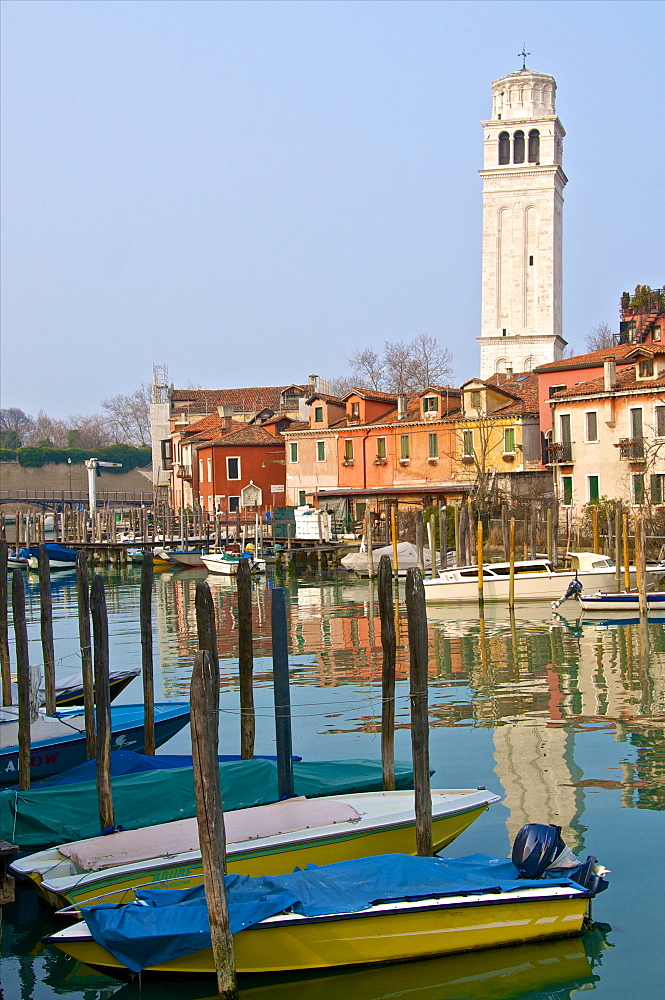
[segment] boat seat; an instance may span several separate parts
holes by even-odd
[[[59,846],[59,853],[71,860],[81,872],[97,870],[199,850],[197,821],[195,817],[169,823],[97,837]],[[307,829],[360,820],[360,814],[354,807],[344,802],[298,797],[284,801],[225,813],[224,820],[227,844],[287,834]]]

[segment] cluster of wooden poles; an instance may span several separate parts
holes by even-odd
[[[197,582],[195,604],[199,650],[195,658],[190,691],[192,745],[198,826],[219,996],[237,998],[233,950],[224,885],[225,839],[218,762],[220,674],[214,606],[208,583]],[[95,574],[90,585],[85,553],[79,552],[76,566],[87,757],[95,758],[100,827],[104,832],[115,829],[111,777],[111,725],[109,679],[109,628],[103,576]],[[432,855],[432,816],[429,763],[428,694],[428,641],[422,573],[414,568],[407,573],[406,602],[410,656],[410,695],[417,854]],[[271,593],[272,655],[279,798],[294,796],[287,618],[284,590],[276,587]],[[395,788],[394,750],[396,633],[391,560],[382,556],[378,569],[378,592],[383,654],[382,679],[382,765],[384,790]],[[31,669],[29,663],[24,584],[21,572],[14,569],[12,581],[12,611],[15,634],[19,728],[19,789],[30,788]],[[255,721],[253,690],[253,640],[250,568],[242,561],[237,573],[239,680],[241,719],[241,758],[254,757]],[[152,555],[147,553],[142,567],[140,613],[145,723],[145,753],[155,754],[151,601],[152,589]],[[42,642],[46,711],[55,714],[55,662],[48,558],[43,542],[39,548]],[[0,639],[3,705],[12,705],[7,626],[7,541],[0,539]]]
[[[238,997],[233,947],[225,889],[225,838],[222,797],[218,775],[218,745],[220,677],[212,601],[208,585],[203,581],[196,585],[196,610],[200,649],[195,658],[190,691],[192,744],[199,839],[202,857],[203,878],[208,908],[213,956],[217,975],[218,995],[226,1000],[234,1000]],[[417,855],[432,856],[432,809],[430,783],[428,707],[428,641],[423,578],[419,569],[409,569],[406,580],[406,603],[410,660],[410,703]],[[278,787],[280,799],[294,795],[292,763],[291,720],[288,668],[287,624],[284,592],[280,587],[271,591],[271,622],[273,653],[273,677],[278,765]],[[383,657],[382,682],[382,761],[384,790],[394,789],[394,736],[396,635],[391,562],[386,555],[381,557],[377,574]],[[251,718],[251,737],[253,741],[253,707],[248,700],[252,685],[243,693],[241,672],[241,719]],[[239,568],[238,579],[238,610],[241,621],[241,581]],[[249,739],[249,730],[241,737]],[[244,643],[250,638],[246,630]]]

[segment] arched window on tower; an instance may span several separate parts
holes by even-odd
[[[517,164],[524,162],[525,150],[525,139],[523,130],[518,130],[514,133],[513,150],[513,162]]]
[[[509,133],[504,131],[499,134],[499,165],[510,164],[510,138]]]
[[[529,131],[528,144],[528,159],[529,163],[539,163],[540,155],[540,141],[539,130],[533,129]]]

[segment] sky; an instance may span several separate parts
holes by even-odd
[[[479,122],[491,114],[491,81],[521,67],[517,54],[526,42],[529,68],[556,76],[558,114],[567,133],[564,148],[564,337],[580,352],[587,332],[602,321],[617,327],[620,294],[640,284],[663,287],[665,4],[661,2],[474,2],[389,2],[136,0],[3,0],[2,15],[2,319],[0,405],[57,417],[98,412],[101,400],[152,381],[153,364],[165,364],[175,386],[223,387],[298,383],[345,374],[353,350],[428,333],[452,351],[457,384],[479,373],[482,129]]]

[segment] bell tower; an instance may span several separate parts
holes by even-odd
[[[566,343],[561,334],[562,322],[562,226],[563,190],[567,180],[561,165],[564,130],[555,111],[556,82],[553,77],[524,67],[492,83],[493,106],[491,119],[481,123],[484,131],[484,166],[480,173],[483,183],[482,307],[480,346],[480,376],[485,379],[502,370],[527,371],[539,365],[561,359]]]

